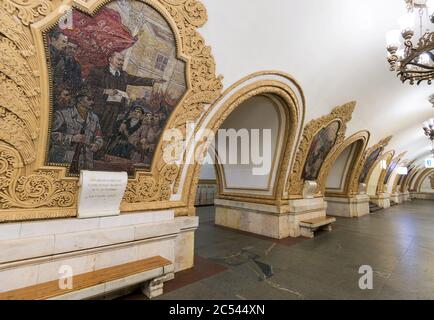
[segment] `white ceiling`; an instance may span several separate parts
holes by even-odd
[[[395,136],[387,149],[396,149],[396,154],[407,151],[406,160],[428,155],[430,146],[421,128],[421,123],[434,115],[434,109],[426,99],[434,92],[430,86],[402,84],[395,74],[389,71],[386,58],[385,35],[387,31],[398,28],[397,20],[405,11],[404,0],[201,0],[207,8],[209,21],[200,31],[212,51],[217,63],[217,72],[225,77],[224,84],[226,88],[244,76],[260,70],[279,70],[290,74],[302,85],[306,98],[306,121],[316,118],[328,113],[333,107],[353,100],[357,100],[357,107],[347,131],[347,136],[364,128],[371,132],[370,146],[389,135]]]

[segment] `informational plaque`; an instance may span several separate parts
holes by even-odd
[[[128,180],[128,176],[126,172],[112,172],[90,171],[82,170],[80,173],[78,203],[78,218],[86,218],[117,215],[120,214],[120,204],[126,188]]]

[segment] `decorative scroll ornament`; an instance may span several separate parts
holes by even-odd
[[[75,181],[66,181],[59,179],[59,175],[54,171],[38,171],[33,174],[26,176],[21,174],[23,164],[21,162],[17,152],[4,144],[0,144],[0,210],[8,209],[5,213],[0,214],[0,222],[11,220],[22,220],[51,217],[52,214],[46,210],[38,211],[37,208],[70,208],[75,205],[77,188]],[[25,211],[17,212],[14,208],[28,209],[30,211]],[[72,211],[65,211],[65,215],[71,215]]]
[[[316,135],[321,129],[327,127],[331,122],[338,121],[340,125],[335,143],[329,154],[333,154],[345,138],[346,124],[350,121],[356,105],[355,101],[334,108],[331,113],[318,119],[312,120],[305,126],[301,140],[289,179],[289,187],[288,192],[290,198],[301,198],[302,196],[304,181],[302,177],[302,173],[312,141]],[[320,180],[318,184],[322,184]]]
[[[45,16],[53,10],[52,2],[48,0],[3,0],[2,7],[10,13],[16,15],[24,25],[28,25],[36,21],[43,16]]]
[[[6,142],[7,148],[1,144],[0,155],[0,221],[21,220],[58,217],[75,215],[76,207],[76,189],[77,179],[65,177],[65,168],[59,168],[42,166],[46,155],[47,132],[49,117],[47,65],[45,57],[38,54],[44,51],[42,32],[47,27],[54,24],[61,14],[61,2],[45,0],[0,0],[0,116],[0,140]],[[205,6],[196,0],[146,0],[145,2],[161,13],[173,28],[179,53],[188,61],[187,77],[189,90],[174,111],[166,129],[175,128],[185,131],[185,122],[196,120],[204,112],[204,105],[213,103],[220,95],[222,88],[222,76],[216,76],[215,61],[208,46],[196,30],[205,24],[207,17]],[[155,153],[151,172],[137,172],[135,179],[130,179],[121,209],[127,211],[158,208],[162,206],[157,202],[167,202],[165,207],[170,207],[171,189],[179,172],[179,166],[166,164],[162,157],[162,151],[168,142],[160,142]],[[103,0],[78,0],[66,2],[88,12],[93,12],[109,1]]]

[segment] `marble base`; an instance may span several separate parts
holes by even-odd
[[[215,222],[218,225],[234,229],[253,233],[273,238],[280,239],[288,237],[299,237],[301,234],[299,223],[301,221],[326,216],[326,203],[323,198],[315,198],[313,199],[304,199],[290,200],[287,205],[281,206],[277,206],[218,199],[215,200],[216,211]]]
[[[374,196],[370,196],[370,201],[376,204],[378,207],[383,208],[389,208],[390,206],[390,194],[386,193],[382,193],[382,194]]]
[[[411,197],[409,192],[408,191],[403,193],[402,192],[403,198],[403,200],[406,201],[411,201]]]
[[[350,197],[326,197],[325,199],[327,202],[327,215],[331,216],[352,217],[360,217],[369,214],[369,197],[365,194],[361,194]]]
[[[415,199],[430,200],[434,200],[434,193],[424,193],[420,192],[418,193],[413,193]]]
[[[399,192],[395,193],[392,193],[390,196],[390,200],[395,202],[396,203],[401,204],[403,201],[403,195]]]
[[[0,292],[16,289],[59,279],[61,267],[67,266],[75,275],[135,261],[158,255],[174,262],[174,272],[180,271],[192,267],[193,261],[194,232],[198,225],[198,217],[175,217],[172,210],[164,211],[123,214],[118,216],[83,219],[75,218],[0,224]]]

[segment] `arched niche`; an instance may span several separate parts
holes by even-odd
[[[342,197],[346,197],[357,193],[358,188],[350,183],[357,178],[359,165],[357,164],[362,161],[365,149],[369,141],[370,133],[367,131],[361,131],[346,139],[336,151],[330,157],[327,161],[323,174],[327,177],[324,184],[319,187],[326,196]]]
[[[298,199],[303,197],[304,182],[309,180],[317,182],[318,186],[324,186],[325,172],[323,169],[325,161],[329,155],[335,153],[338,148],[345,138],[346,126],[351,119],[356,103],[355,101],[334,108],[330,114],[311,121],[304,127],[301,141],[297,151],[296,157],[288,183],[288,199]],[[317,187],[315,192],[315,196],[320,197],[321,193]]]
[[[412,175],[407,183],[407,187],[409,192],[413,192],[415,191],[414,187],[416,180],[417,182],[417,177],[422,173],[424,169],[422,168],[418,168]]]
[[[285,186],[290,167],[294,160],[293,155],[300,136],[305,111],[304,98],[301,88],[293,78],[286,74],[272,71],[256,73],[242,79],[227,89],[217,102],[208,108],[195,127],[195,139],[190,139],[187,143],[195,148],[196,154],[200,153],[205,154],[209,146],[208,133],[216,134],[228,118],[231,123],[230,115],[234,112],[236,117],[240,113],[236,112],[239,107],[243,113],[254,104],[256,117],[266,110],[271,112],[275,130],[275,138],[280,141],[275,146],[275,171],[271,180],[270,189],[265,190],[248,190],[244,188],[235,188],[237,192],[228,192],[227,178],[223,177],[225,169],[218,165],[218,178],[220,189],[225,190],[221,196],[243,201],[273,204],[279,203],[285,193]],[[201,163],[192,160],[195,154],[191,153],[185,155],[188,165],[184,165],[178,178],[175,192],[171,199],[184,199],[188,204],[189,214],[194,214],[195,187],[198,181]],[[279,119],[280,123],[277,127],[276,119]],[[229,180],[233,187],[234,180]],[[228,169],[233,172],[234,168]]]
[[[376,144],[371,147],[365,151],[362,161],[360,161],[358,165],[357,174],[352,182],[354,190],[359,189],[360,184],[367,184],[368,176],[371,169],[374,165],[383,152],[385,148],[392,138],[392,136],[388,136],[388,137],[381,140]]]
[[[414,176],[417,172],[419,168],[417,165],[412,165],[409,170],[407,175],[403,177],[403,178],[400,184],[399,182],[398,185],[400,192],[404,193],[409,191],[409,185]]]
[[[428,168],[423,170],[422,170],[416,180],[413,188],[416,192],[421,193],[427,193],[427,189],[428,191],[430,186],[431,188],[431,183],[430,178],[433,173],[434,175],[434,169],[432,168]]]
[[[392,160],[388,166],[387,170],[384,176],[383,184],[383,188],[382,190],[383,192],[392,193],[394,184],[397,177],[397,168],[402,164],[401,161],[406,152],[403,152],[393,159]]]
[[[404,185],[405,185],[408,178],[408,177],[412,175],[414,170],[415,170],[416,166],[413,161],[407,164],[407,174],[405,175],[399,175],[395,180],[393,187],[393,192],[399,192],[403,193],[404,191]]]
[[[419,188],[419,192],[423,193],[427,193],[434,194],[434,170],[431,170],[425,177],[422,181]]]
[[[367,194],[372,197],[375,197],[379,192],[379,188],[384,180],[384,176],[387,168],[392,160],[394,154],[394,150],[392,150],[387,152],[377,159],[374,164],[369,171],[366,179],[367,183]]]
[[[225,139],[225,150],[218,148],[217,164],[219,180],[219,198],[230,198],[240,196],[249,196],[256,195],[262,197],[271,197],[275,195],[278,177],[278,172],[281,162],[285,138],[285,134],[288,130],[287,117],[284,106],[280,100],[274,96],[265,94],[252,97],[242,103],[228,116],[219,129],[218,133],[216,137],[216,146],[220,145],[221,139]],[[225,132],[236,133],[238,140],[237,163],[230,163],[230,139],[225,136]],[[254,153],[257,159],[252,159]],[[253,135],[253,130],[258,133]],[[223,160],[222,151],[225,155]],[[241,141],[245,142],[240,146]]]

